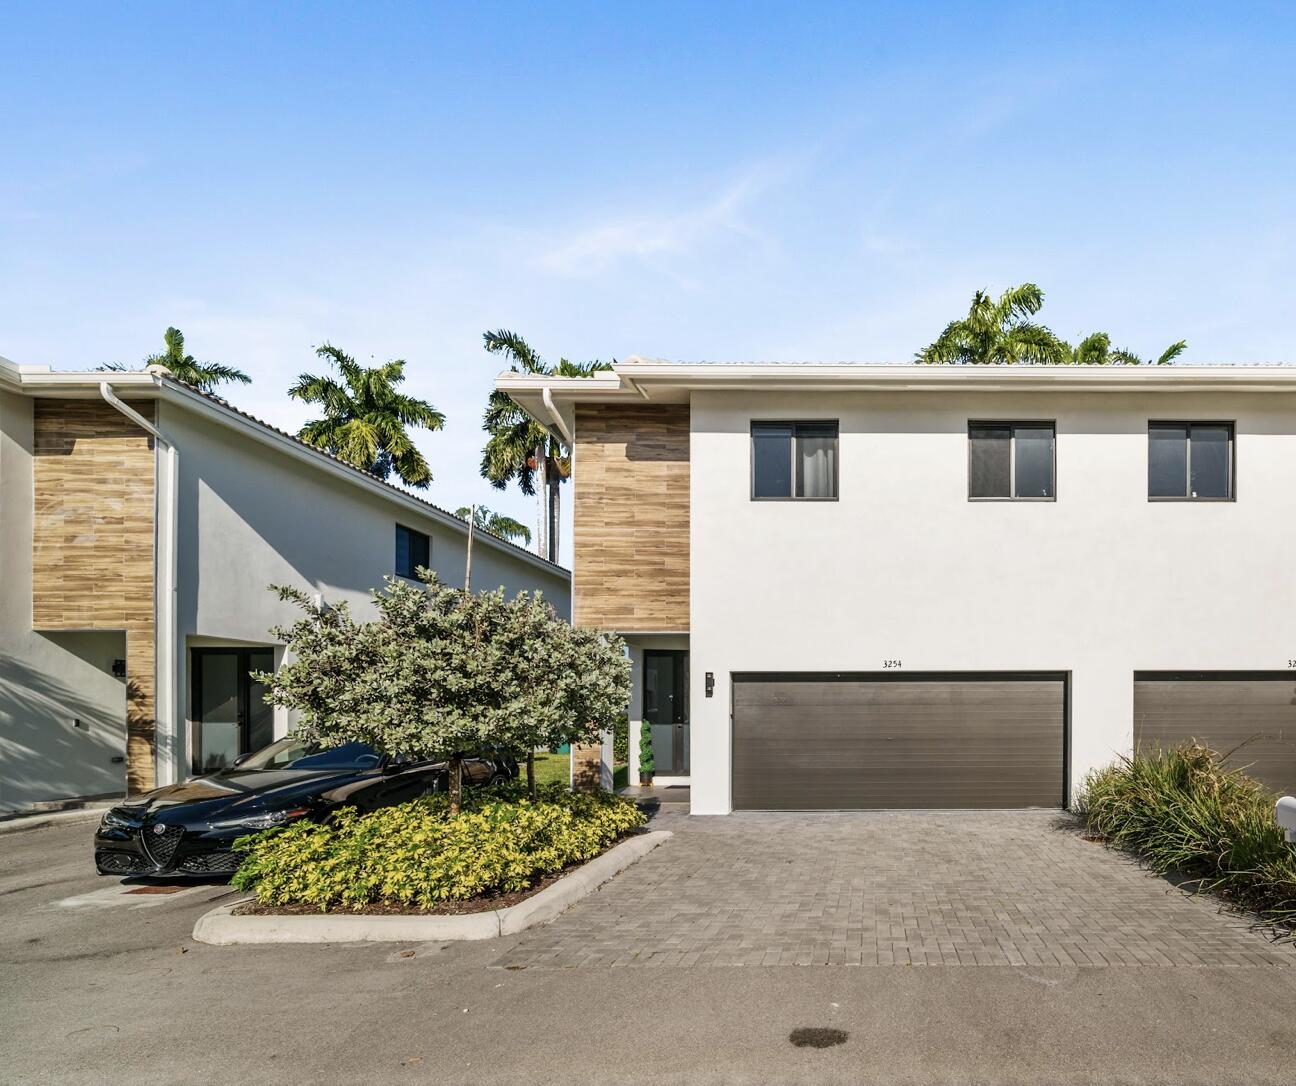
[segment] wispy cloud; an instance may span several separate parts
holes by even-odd
[[[740,237],[766,245],[768,241],[752,221],[753,206],[762,196],[786,180],[792,167],[786,164],[752,168],[711,197],[683,210],[654,214],[637,214],[631,211],[580,226],[540,247],[539,266],[554,274],[577,277],[601,274],[624,261],[658,264],[693,252],[724,237]]]

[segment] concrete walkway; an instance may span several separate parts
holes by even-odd
[[[676,830],[673,840],[549,926],[530,933],[496,963],[507,968],[532,967],[902,965],[973,966],[1290,966],[1296,963],[1296,947],[1273,940],[1242,917],[1226,914],[1208,897],[1192,897],[1101,845],[1084,841],[1075,822],[1062,812],[874,812],[839,814],[741,814],[723,818],[695,818],[663,812],[652,826]]]

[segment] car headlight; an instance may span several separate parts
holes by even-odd
[[[283,809],[244,816],[236,818],[211,821],[211,827],[218,829],[236,829],[261,830],[279,826],[309,813],[309,807]]]
[[[135,824],[110,810],[105,812],[101,820],[101,828],[130,828]]]

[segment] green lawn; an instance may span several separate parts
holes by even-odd
[[[541,785],[553,782],[568,784],[570,779],[570,756],[566,754],[557,754],[544,752],[535,754],[536,782]],[[614,790],[625,787],[627,783],[628,766],[619,765],[614,768]],[[522,779],[525,779],[525,764],[521,771]]]
[[[570,756],[566,754],[542,753],[538,752],[535,756],[535,768],[537,783],[541,785],[556,782],[566,785],[570,782]],[[525,780],[525,764],[521,771],[522,780]]]

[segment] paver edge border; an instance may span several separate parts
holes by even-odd
[[[632,836],[531,897],[515,905],[494,911],[457,915],[361,915],[316,914],[302,915],[233,915],[233,910],[250,898],[244,897],[203,914],[194,925],[192,939],[211,945],[313,943],[461,941],[487,939],[512,934],[548,922],[673,836],[670,830],[658,830]]]

